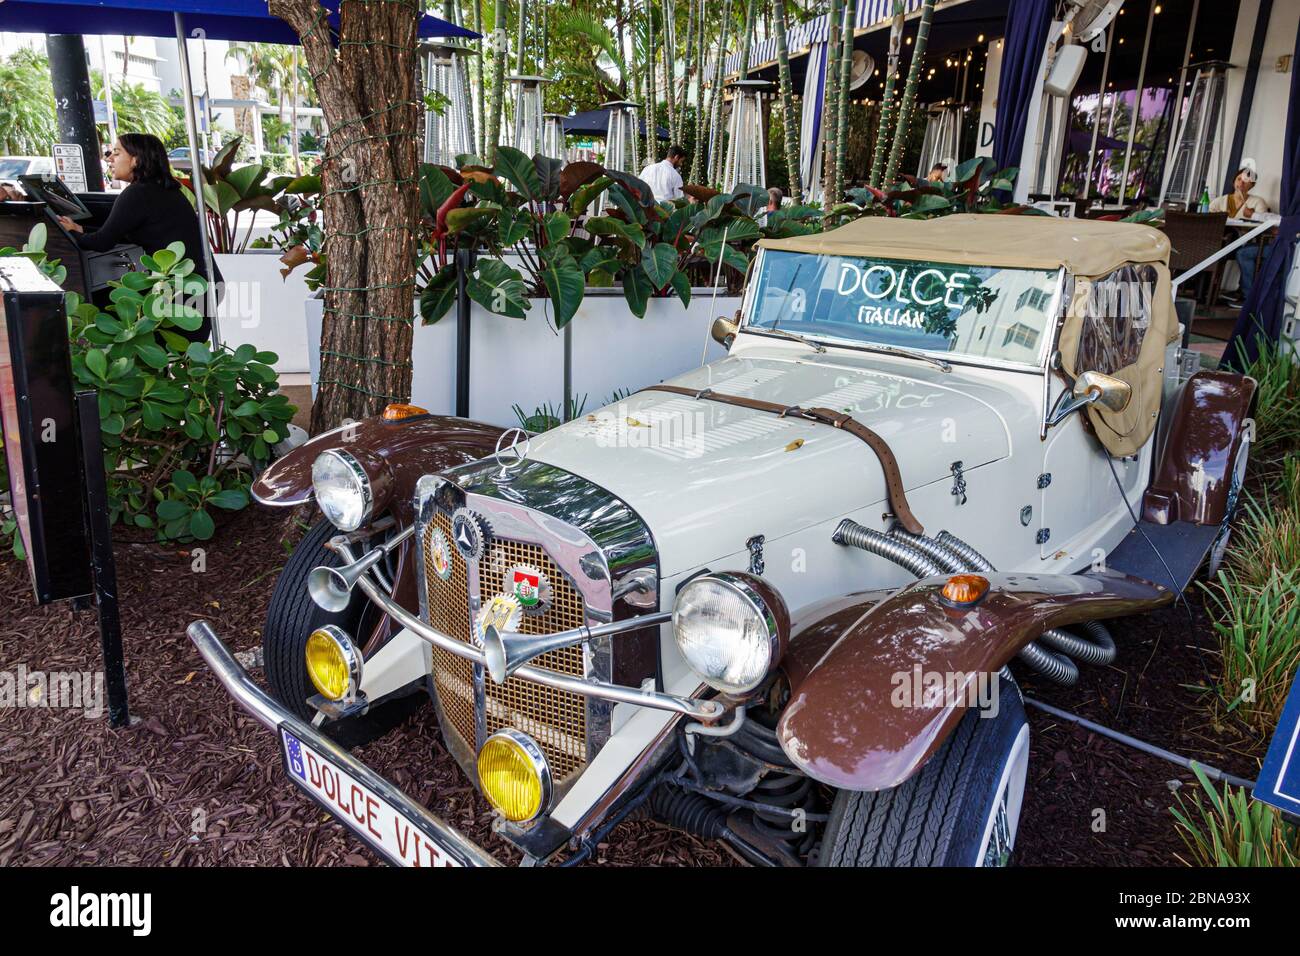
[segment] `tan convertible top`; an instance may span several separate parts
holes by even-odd
[[[764,248],[830,255],[871,256],[895,259],[911,259],[1012,268],[1055,269],[1062,266],[1075,275],[1100,276],[1128,263],[1167,264],[1171,247],[1165,234],[1156,229],[1135,224],[1037,216],[985,215],[963,214],[925,220],[865,216],[830,232],[759,242]]]

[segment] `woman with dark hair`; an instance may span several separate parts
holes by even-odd
[[[76,240],[82,249],[105,252],[120,243],[134,244],[151,254],[178,240],[184,244],[186,257],[193,261],[195,274],[208,278],[195,209],[186,198],[172,173],[164,146],[155,135],[138,133],[122,133],[111,150],[108,159],[112,177],[129,183],[117,198],[103,227],[87,232],[76,222],[61,216],[59,222],[69,233],[80,233]],[[205,315],[202,325],[196,331],[180,333],[192,341],[204,341],[211,335],[211,317]],[[214,261],[214,282],[221,283],[222,277]]]

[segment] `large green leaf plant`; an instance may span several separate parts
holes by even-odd
[[[692,266],[721,263],[729,272],[744,276],[757,239],[813,231],[818,210],[801,206],[766,215],[767,192],[756,186],[741,186],[729,194],[708,193],[695,200],[656,202],[648,185],[637,177],[588,162],[568,164],[540,155],[531,158],[511,147],[501,146],[491,169],[472,156],[459,157],[459,169],[426,164],[421,171],[421,205],[428,230],[427,257],[418,275],[421,317],[426,325],[442,319],[455,303],[459,266],[450,253],[457,247],[476,249],[475,263],[464,284],[469,297],[491,312],[524,319],[535,301],[543,300],[558,330],[574,318],[588,288],[620,286],[630,312],[644,318],[649,298],[675,296],[689,305]]]
[[[141,258],[141,270],[124,274],[113,286],[104,309],[69,292],[66,297],[75,387],[97,391],[112,521],[154,531],[159,540],[207,540],[215,533],[215,513],[245,508],[252,478],[273,457],[273,447],[288,437],[288,425],[296,410],[278,390],[274,353],[245,344],[234,349],[190,341],[183,333],[196,331],[203,321],[198,307],[206,287],[180,242]],[[24,250],[2,249],[0,255],[28,255],[53,278],[62,265],[44,258],[41,239],[35,232]]]

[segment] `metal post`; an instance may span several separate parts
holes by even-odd
[[[1152,3],[1149,13],[1138,77],[1134,105],[1131,114],[1130,125],[1120,186],[1119,202],[1121,206],[1126,204],[1128,179],[1134,142],[1139,118],[1152,29],[1157,4]]]
[[[1117,18],[1113,18],[1108,29],[1102,71],[1099,88],[1099,98],[1092,136],[1082,199],[1086,200],[1090,197],[1091,186],[1101,119],[1101,114],[1105,104],[1109,65],[1114,39],[1115,26]]]
[[[457,274],[456,389],[455,408],[457,417],[468,418],[470,414],[470,365],[471,301],[467,291],[467,278],[474,265],[474,251],[470,248],[457,248],[455,255]]]
[[[561,420],[566,422],[571,420],[573,411],[572,338],[572,333],[574,322],[571,320],[563,329],[564,356],[563,361],[563,407],[561,415]]]
[[[183,18],[182,14],[175,12],[174,20],[188,142],[190,151],[191,179],[194,194],[200,241],[209,280],[205,294],[206,314],[211,318],[211,337],[214,348],[221,346],[214,281],[215,272],[214,261],[208,234],[203,186],[202,155],[199,149],[199,140],[193,102],[192,83]],[[254,122],[260,122],[260,116]]]
[[[1172,108],[1174,121],[1171,125],[1169,141],[1162,179],[1161,190],[1159,196],[1158,205],[1162,205],[1167,188],[1179,139],[1178,134],[1182,128],[1182,103],[1196,26],[1198,21],[1200,0],[1194,0],[1182,64],[1176,89],[1176,97]]]
[[[87,190],[92,192],[103,191],[102,158],[94,118],[93,103],[83,40],[80,35],[59,34],[46,36],[47,49],[56,110],[59,142],[78,145],[81,149]]]
[[[109,519],[109,503],[103,461],[98,396],[92,389],[76,393],[82,451],[84,486],[86,500],[92,574],[99,625],[110,726],[117,727],[127,726],[130,719],[118,603],[118,590]]]

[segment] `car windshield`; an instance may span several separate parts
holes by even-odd
[[[780,330],[831,343],[918,350],[1038,366],[1059,276],[1059,272],[867,257],[833,256],[765,249],[761,257],[746,328]]]

